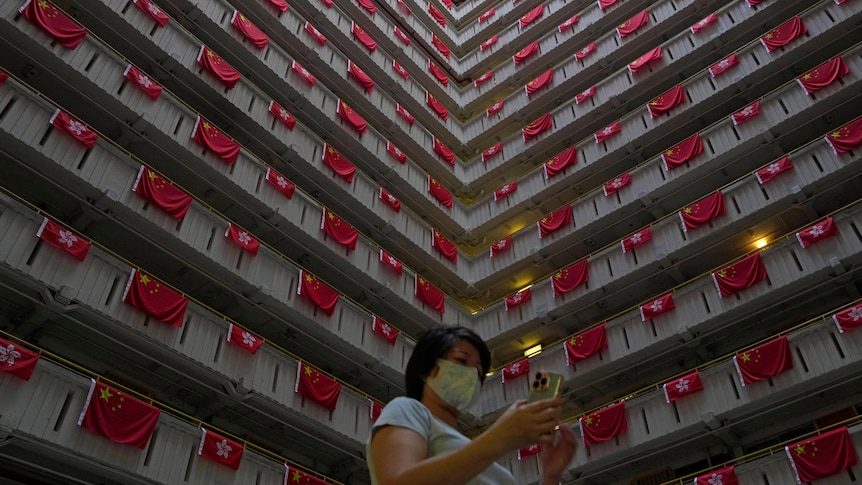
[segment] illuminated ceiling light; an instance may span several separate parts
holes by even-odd
[[[524,351],[524,356],[528,358],[538,354],[542,351],[542,346],[543,345],[539,344],[537,345],[532,347]]]
[[[756,248],[761,249],[767,246],[768,242],[766,238],[762,238],[755,241],[755,244]]]

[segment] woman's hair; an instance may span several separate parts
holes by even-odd
[[[434,367],[438,359],[442,357],[456,342],[463,340],[470,344],[478,350],[482,367],[480,378],[482,383],[490,367],[491,356],[488,348],[484,341],[473,331],[463,326],[437,326],[425,331],[419,338],[406,367],[405,374],[406,396],[421,401],[423,394],[424,380]]]

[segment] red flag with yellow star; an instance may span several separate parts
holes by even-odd
[[[367,48],[370,52],[374,52],[376,50],[377,44],[361,27],[356,24],[356,22],[352,22],[351,32],[352,32],[354,38]]]
[[[189,208],[192,201],[192,197],[169,182],[152,170],[145,166],[141,166],[132,190],[149,202],[163,210],[175,218],[179,219],[183,219]]]
[[[342,100],[338,99],[337,104],[336,114],[361,135],[366,132],[367,122],[357,113],[351,108],[346,105]]]
[[[622,39],[632,34],[640,28],[647,24],[649,20],[649,15],[647,11],[643,10],[627,21],[617,27],[616,30],[620,39]]]
[[[337,174],[351,184],[356,171],[356,167],[342,155],[331,146],[327,144],[324,144],[322,158],[323,162]]]
[[[443,27],[446,27],[446,22],[447,24],[446,18],[430,1],[428,4],[428,12],[435,21]]]
[[[639,71],[643,69],[652,61],[660,59],[662,56],[662,52],[661,45],[657,47],[652,49],[627,65],[630,73],[634,74]]]
[[[444,121],[448,120],[448,109],[438,100],[429,92],[426,91],[426,102],[429,107]]]
[[[669,111],[673,108],[682,104],[686,99],[686,94],[682,84],[680,84],[658,97],[648,103],[648,110],[652,118],[656,118]]]
[[[798,483],[811,482],[834,475],[856,465],[858,461],[854,445],[848,431],[847,427],[842,427],[784,447],[791,462]]]
[[[162,322],[175,327],[180,327],[184,320],[185,313],[189,300],[182,294],[168,287],[151,276],[136,269],[132,269],[122,299],[126,303]]]
[[[433,197],[447,208],[451,208],[453,204],[453,199],[452,194],[435,179],[429,176],[429,192]]]
[[[596,412],[581,417],[579,420],[582,436],[585,446],[591,446],[601,442],[607,441],[627,431],[627,422],[625,408],[625,401],[622,402]]]
[[[527,96],[529,96],[546,86],[553,81],[554,71],[553,69],[549,69],[542,74],[525,85],[525,92]]]
[[[60,44],[69,49],[75,49],[83,40],[87,33],[85,29],[53,5],[45,0],[28,0],[18,10],[26,19],[46,32]]]
[[[849,68],[843,59],[839,55],[800,77],[797,80],[805,91],[809,95],[826,87],[836,80],[848,74]]]
[[[573,220],[572,209],[570,205],[567,205],[543,217],[537,222],[540,238],[544,237],[559,229],[572,224]]]
[[[575,146],[572,146],[546,162],[543,166],[546,180],[560,173],[570,166],[574,166],[577,162],[577,150]]]
[[[358,232],[351,226],[327,208],[324,207],[321,223],[321,228],[327,235],[340,244],[344,245],[351,250],[355,249],[358,238]]]
[[[102,435],[115,442],[132,445],[141,449],[145,448],[153,432],[160,413],[159,409],[124,393],[101,382],[91,379],[91,386],[83,408],[78,420],[78,425]]]
[[[588,280],[588,264],[586,259],[584,259],[568,267],[558,271],[550,277],[551,282],[554,292],[555,297],[571,291]]]
[[[377,8],[375,4],[370,0],[358,0],[359,5],[369,13],[369,14],[373,16],[376,12]]]
[[[445,313],[445,296],[442,291],[434,286],[424,278],[416,274],[415,279],[415,296],[435,310],[441,313]]]
[[[452,262],[457,262],[457,258],[458,254],[457,250],[457,246],[435,229],[436,230],[432,230],[432,246],[439,252]]]
[[[807,33],[807,28],[799,16],[795,16],[777,28],[769,32],[759,39],[768,52],[772,52],[796,39],[801,37]]]
[[[302,362],[299,362],[295,387],[295,391],[302,396],[320,404],[331,412],[335,410],[342,385],[333,378],[321,373],[315,369]]]
[[[246,17],[242,14],[235,10],[232,17],[231,23],[235,29],[246,37],[257,49],[261,50],[265,48],[269,41],[268,37]]]
[[[286,485],[327,485],[329,483],[308,473],[299,470],[294,467],[289,466],[285,464],[286,473],[284,483]]]
[[[522,29],[526,27],[532,23],[537,19],[542,17],[544,13],[544,5],[539,5],[533,9],[528,12],[519,19],[519,27]]]
[[[679,144],[663,152],[661,156],[664,168],[667,171],[679,167],[699,155],[703,152],[703,145],[700,133],[695,134]]]
[[[709,222],[726,213],[726,208],[721,191],[718,191],[680,210],[679,213],[683,228],[686,232],[701,226]]]
[[[240,73],[237,71],[212,50],[203,44],[197,57],[197,62],[206,70],[212,74],[224,84],[227,89],[233,89],[241,77]]]
[[[760,345],[752,349],[736,354],[733,358],[734,364],[740,377],[743,386],[768,379],[787,370],[792,369],[793,365],[789,344],[786,336],[782,336],[776,339]]]
[[[608,348],[607,340],[606,336],[605,323],[604,323],[588,330],[572,337],[565,342],[565,349],[567,357],[567,363],[570,365],[579,360],[585,359],[602,351]]]
[[[339,293],[329,286],[319,280],[314,276],[301,269],[299,275],[299,283],[297,286],[297,294],[304,297],[308,301],[323,311],[326,315],[330,316],[334,313],[336,305],[340,297]]]
[[[539,49],[539,41],[535,41],[530,44],[518,52],[513,56],[513,61],[516,66],[523,63],[530,57],[537,53]]]
[[[456,157],[453,151],[439,140],[437,137],[434,137],[433,142],[433,150],[445,161],[450,165],[454,166],[456,161]]]
[[[523,140],[525,143],[535,138],[544,132],[550,130],[553,126],[553,115],[549,112],[530,123],[523,128],[522,127]]]
[[[726,297],[748,288],[752,286],[756,283],[766,279],[767,273],[759,253],[755,253],[735,263],[712,274],[712,278],[721,297]]]
[[[858,118],[827,135],[825,139],[832,148],[836,155],[848,152],[862,144],[862,118]]]
[[[194,127],[192,137],[197,143],[213,152],[217,156],[230,164],[235,163],[241,148],[239,144],[208,121],[198,115]]]
[[[437,49],[445,58],[449,59],[451,55],[451,52],[448,46],[438,37],[432,33],[432,43]]]

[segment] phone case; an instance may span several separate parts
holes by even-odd
[[[530,383],[530,387],[527,400],[530,402],[557,397],[562,380],[562,375],[540,371],[534,373]]]

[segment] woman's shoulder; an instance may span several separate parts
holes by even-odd
[[[401,415],[406,414],[417,416],[430,416],[430,412],[426,406],[419,401],[408,397],[401,396],[393,399],[385,406],[380,416],[391,414],[397,414]]]

